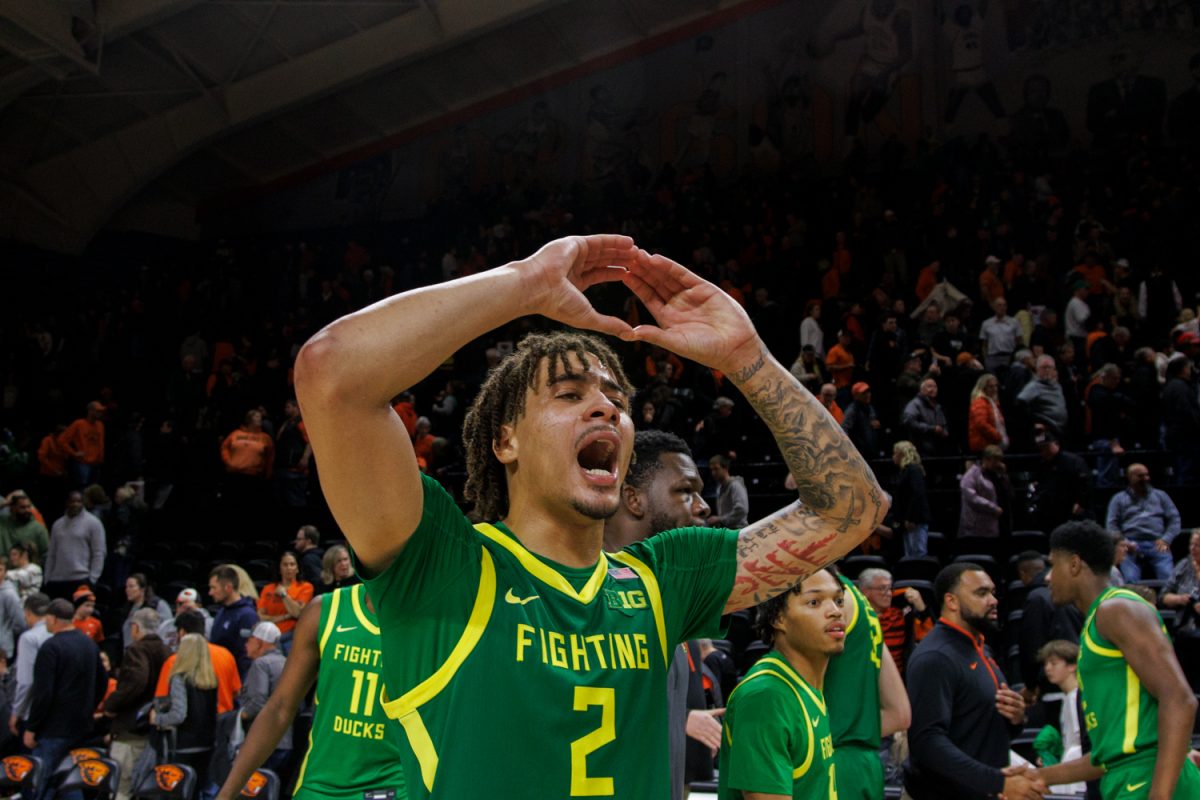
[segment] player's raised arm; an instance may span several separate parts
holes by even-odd
[[[801,578],[836,560],[868,536],[882,520],[890,503],[864,460],[821,404],[767,350],[743,309],[720,289],[667,258],[642,252],[624,280],[656,319],[658,326],[638,326],[633,335],[723,372],[736,384],[769,428],[797,485],[800,501],[740,531],[737,575],[725,612],[756,605],[794,585]]]
[[[632,240],[625,236],[600,235],[559,239],[544,246],[533,256],[477,275],[403,293],[336,320],[316,334],[301,350],[295,366],[296,389],[315,457],[320,465],[322,488],[331,509],[363,565],[372,571],[384,568],[400,552],[421,518],[423,495],[416,461],[406,429],[390,406],[391,398],[419,382],[470,340],[513,319],[528,314],[541,314],[575,327],[628,336],[630,328],[618,319],[597,314],[581,292],[592,285],[619,279],[636,255]]]

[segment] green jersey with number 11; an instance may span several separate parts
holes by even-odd
[[[379,611],[387,715],[399,721],[407,735],[404,764],[412,798],[460,798],[477,796],[482,780],[494,800],[583,797],[664,798],[669,792],[666,692],[667,667],[678,642],[720,634],[722,611],[732,591],[736,564],[736,530],[686,529],[661,534],[614,554],[601,554],[592,568],[569,568],[534,555],[503,524],[472,526],[440,485],[424,475],[423,518],[399,556],[367,585]]]

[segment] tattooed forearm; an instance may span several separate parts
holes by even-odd
[[[819,402],[773,359],[765,357],[731,375],[772,434],[795,481],[800,502],[744,529],[739,537],[737,578],[727,611],[754,605],[794,585],[797,581],[845,554],[878,527],[890,504],[865,461]]]
[[[741,384],[747,382],[752,378],[762,369],[766,362],[765,354],[760,352],[759,356],[750,365],[735,371],[730,374],[730,379],[736,384]]]

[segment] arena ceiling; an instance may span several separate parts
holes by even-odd
[[[479,103],[538,82],[715,14],[774,4],[763,0],[328,0],[4,0],[0,5],[0,236],[63,252],[81,252],[98,231],[123,216],[128,226],[171,233],[194,226],[195,210],[203,204],[337,163],[339,158]]]

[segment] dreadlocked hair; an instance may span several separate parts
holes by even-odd
[[[502,426],[517,422],[524,415],[527,391],[536,387],[540,375],[552,376],[560,372],[589,371],[587,355],[595,357],[627,394],[632,395],[632,389],[617,355],[607,344],[597,337],[574,331],[562,331],[548,334],[533,334],[521,341],[513,354],[506,358],[490,372],[465,416],[463,438],[468,476],[464,488],[464,497],[473,504],[472,515],[481,520],[497,520],[507,515],[509,502],[505,467],[494,456],[493,445],[500,438]]]

